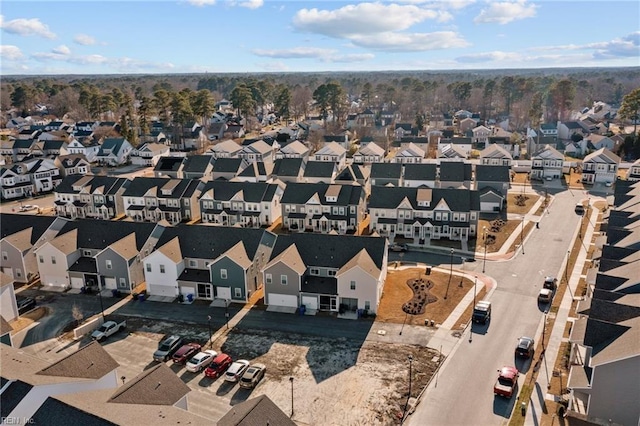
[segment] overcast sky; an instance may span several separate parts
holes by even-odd
[[[116,1],[110,0],[56,1],[2,0],[0,10],[0,69],[3,74],[79,74],[314,71],[444,70],[561,67],[603,67],[640,66],[640,1],[497,1],[459,0],[441,1],[407,0],[370,2],[237,0],[162,0]]]

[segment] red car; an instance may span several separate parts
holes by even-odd
[[[179,363],[184,364],[192,357],[196,354],[200,352],[201,348],[201,345],[197,343],[189,343],[182,346],[173,354],[172,359],[174,363]]]
[[[232,358],[228,355],[223,353],[219,353],[214,359],[208,367],[204,371],[205,376],[213,379],[217,378],[223,374],[228,368],[232,363]]]

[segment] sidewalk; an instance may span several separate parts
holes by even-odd
[[[541,415],[547,411],[545,400],[557,401],[559,397],[546,393],[551,379],[561,343],[567,339],[563,337],[565,326],[568,320],[572,303],[576,299],[575,290],[581,277],[584,265],[587,260],[587,251],[595,231],[592,226],[588,226],[582,241],[589,242],[581,244],[577,259],[568,282],[568,289],[565,293],[558,311],[554,318],[552,313],[548,314],[549,319],[555,319],[554,324],[545,347],[544,361],[537,373],[535,389],[530,398],[524,425],[531,426],[538,426],[541,422]],[[548,316],[544,316],[536,332],[536,338],[539,339],[545,329],[545,322]],[[600,210],[591,208],[590,224],[595,224]],[[582,220],[575,231],[572,241],[572,246],[578,237]],[[565,270],[568,260],[568,252],[565,257],[561,271]]]

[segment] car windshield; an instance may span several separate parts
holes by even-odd
[[[251,382],[251,378],[247,377],[243,377],[241,380],[241,381],[246,383]]]
[[[511,386],[513,382],[512,381],[511,379],[504,377],[499,377],[499,379],[498,380],[500,385],[509,386]]]
[[[170,345],[167,343],[162,343],[159,347],[158,351],[168,351],[170,349]]]
[[[98,330],[99,332],[103,332],[107,331],[108,327],[106,325],[102,325]]]
[[[197,357],[193,357],[195,358],[191,358],[188,362],[190,364],[197,364],[199,362],[199,358]]]

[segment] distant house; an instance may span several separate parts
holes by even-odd
[[[640,159],[638,159],[631,165],[627,173],[627,180],[630,181],[637,182],[635,181],[640,181]]]
[[[425,187],[434,188],[436,187],[437,173],[437,165],[434,163],[423,163],[419,164],[404,164],[404,187]]]
[[[578,135],[585,136],[588,134],[588,130],[583,127],[580,122],[574,121],[569,121],[565,122],[558,122],[557,126],[557,130],[558,138],[563,141],[571,140],[572,135],[576,134]]]
[[[484,149],[480,154],[480,162],[482,165],[511,166],[513,160],[511,154],[499,145],[497,144],[491,144]]]
[[[180,171],[182,164],[185,160],[185,156],[175,156],[163,156],[159,157],[157,162],[154,168],[154,177],[159,177],[180,178]]]
[[[381,147],[375,143],[367,143],[366,145],[362,146],[354,153],[353,158],[353,162],[357,164],[368,164],[382,162],[384,161],[385,154],[385,150]]]
[[[95,140],[91,139],[84,139],[82,142],[78,139],[74,138],[67,144],[67,150],[69,154],[81,154],[85,156],[87,160],[91,163],[95,162],[97,160],[97,156],[100,150],[100,145]]]
[[[458,162],[443,162],[440,163],[439,170],[439,188],[458,188],[462,187],[469,188],[471,187],[472,173],[472,166],[470,163]]]
[[[596,134],[591,134],[585,138],[585,139],[591,143],[596,150],[599,150],[605,147],[608,151],[612,151],[617,144],[609,137]]]
[[[338,171],[336,163],[323,161],[308,161],[306,164],[303,176],[303,181],[307,183],[324,183],[326,184],[333,183]]]
[[[531,179],[535,179],[542,180],[547,178],[554,179],[561,178],[563,174],[563,170],[562,169],[564,161],[564,156],[554,148],[549,145],[547,145],[533,156],[532,161]]]
[[[185,157],[185,158],[180,167],[179,174],[180,178],[187,179],[200,179],[204,181],[210,180],[212,178],[214,165],[214,158],[210,155],[193,155]]]
[[[479,145],[484,146],[488,143],[488,139],[492,132],[491,129],[483,125],[481,125],[471,129],[472,133],[472,144],[477,146]]]
[[[238,158],[220,158],[215,160],[214,164],[212,180],[221,179],[230,180],[237,176],[247,167],[247,163],[244,159]]]
[[[95,158],[98,163],[113,166],[121,165],[128,161],[133,148],[131,144],[124,138],[107,138],[102,143],[100,149]]]
[[[257,162],[272,162],[274,150],[272,146],[268,144],[263,140],[259,140],[254,142],[247,146],[244,146],[238,154],[237,153],[238,158],[242,158],[248,163]]]
[[[587,184],[602,183],[613,183],[617,178],[618,167],[620,162],[620,157],[610,151],[606,148],[602,148],[584,157],[582,167],[582,182]]]
[[[274,162],[274,166],[272,170],[272,177],[283,182],[303,182],[303,177],[306,165],[304,159],[300,158],[281,158],[283,159],[278,159]]]
[[[347,151],[350,147],[350,142],[348,134],[344,133],[345,134],[333,135],[324,135],[323,138],[324,146],[335,143],[339,145]]]
[[[308,159],[310,151],[308,147],[298,140],[293,141],[282,145],[278,144],[276,148],[275,159],[290,158],[301,158],[306,161]]]
[[[236,158],[238,154],[242,151],[242,146],[233,140],[229,139],[217,143],[208,149],[207,154],[211,154],[214,159],[227,158]]]
[[[391,161],[394,163],[408,164],[415,163],[422,163],[426,155],[425,151],[420,148],[416,145],[410,142],[407,147],[396,153],[396,154]]]
[[[108,220],[125,213],[122,197],[124,191],[131,181],[127,179],[109,176],[97,176],[82,174],[73,174],[65,177],[55,190],[55,197],[54,202],[56,215],[72,219],[81,218],[92,218]]]
[[[510,171],[509,166],[503,165],[498,166],[486,165],[476,165],[475,172],[475,189],[479,191],[480,195],[480,205],[481,211],[490,211],[488,212],[500,211],[504,208],[508,190],[510,187]]]
[[[155,167],[160,157],[170,155],[170,149],[167,145],[156,143],[145,143],[139,147],[132,150],[130,158],[132,164],[149,167],[150,166]]]
[[[54,161],[54,165],[60,169],[62,176],[67,176],[71,175],[76,174],[86,175],[91,173],[91,166],[84,155],[80,154],[70,154],[68,155],[63,155],[56,157]]]
[[[351,164],[346,167],[336,176],[335,181],[336,184],[354,184],[361,185],[364,189],[367,194],[370,192],[370,168],[367,166],[356,164]]]
[[[450,138],[441,138],[438,142],[438,148],[439,152],[442,152],[445,145],[450,145],[456,148],[457,151],[463,153],[466,159],[470,155],[472,147],[472,138],[466,137],[454,137]]]
[[[403,186],[403,164],[398,162],[399,163],[373,163],[371,166],[371,171],[370,178],[372,186]]]
[[[347,151],[342,145],[332,142],[325,145],[316,152],[313,157],[314,161],[319,161],[332,162],[337,164],[339,170],[342,170],[346,162],[346,155]]]
[[[467,154],[459,147],[453,144],[450,143],[446,144],[438,144],[437,158],[443,160],[462,161],[467,158]]]

